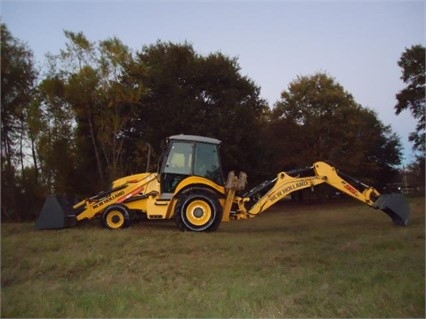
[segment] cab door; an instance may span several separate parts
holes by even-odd
[[[193,168],[194,142],[176,141],[172,141],[169,145],[167,153],[162,166],[161,183],[162,189],[162,193],[173,193],[177,185],[185,178],[189,176],[193,175]]]

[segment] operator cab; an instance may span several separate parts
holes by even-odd
[[[199,136],[189,135],[175,135],[167,138],[167,147],[161,168],[161,183],[162,193],[174,193],[177,186],[182,180],[190,176],[199,176],[204,177],[222,186],[224,185],[219,153],[219,147],[221,142],[217,139]]]

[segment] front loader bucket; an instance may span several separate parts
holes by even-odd
[[[60,229],[75,226],[77,222],[75,213],[71,205],[65,197],[56,195],[49,195],[46,200],[44,204],[36,224],[37,229]]]
[[[399,193],[394,193],[390,194],[381,194],[374,204],[374,208],[382,210],[385,213],[392,218],[394,224],[400,226],[407,226],[408,222],[409,214],[409,205],[407,200],[405,196]]]

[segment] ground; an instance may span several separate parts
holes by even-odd
[[[1,317],[411,317],[425,318],[425,256],[424,197],[410,198],[411,217],[408,227],[395,227],[387,215],[356,202],[338,200],[324,204],[302,204],[284,203],[251,220],[223,223],[216,233],[179,232],[172,221],[148,221],[135,224],[129,229],[114,231],[104,229],[95,222],[68,229],[48,231],[35,230],[34,223],[16,224],[2,224]]]

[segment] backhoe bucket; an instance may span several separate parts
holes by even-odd
[[[75,214],[71,204],[69,202],[65,197],[56,195],[49,195],[46,200],[44,204],[39,217],[35,226],[39,229],[60,229],[75,226],[77,222]]]
[[[394,224],[398,226],[407,226],[408,222],[409,214],[409,205],[407,200],[405,196],[399,193],[393,193],[391,194],[386,194],[380,195],[374,204],[374,208],[382,210],[385,213],[392,218]]]

